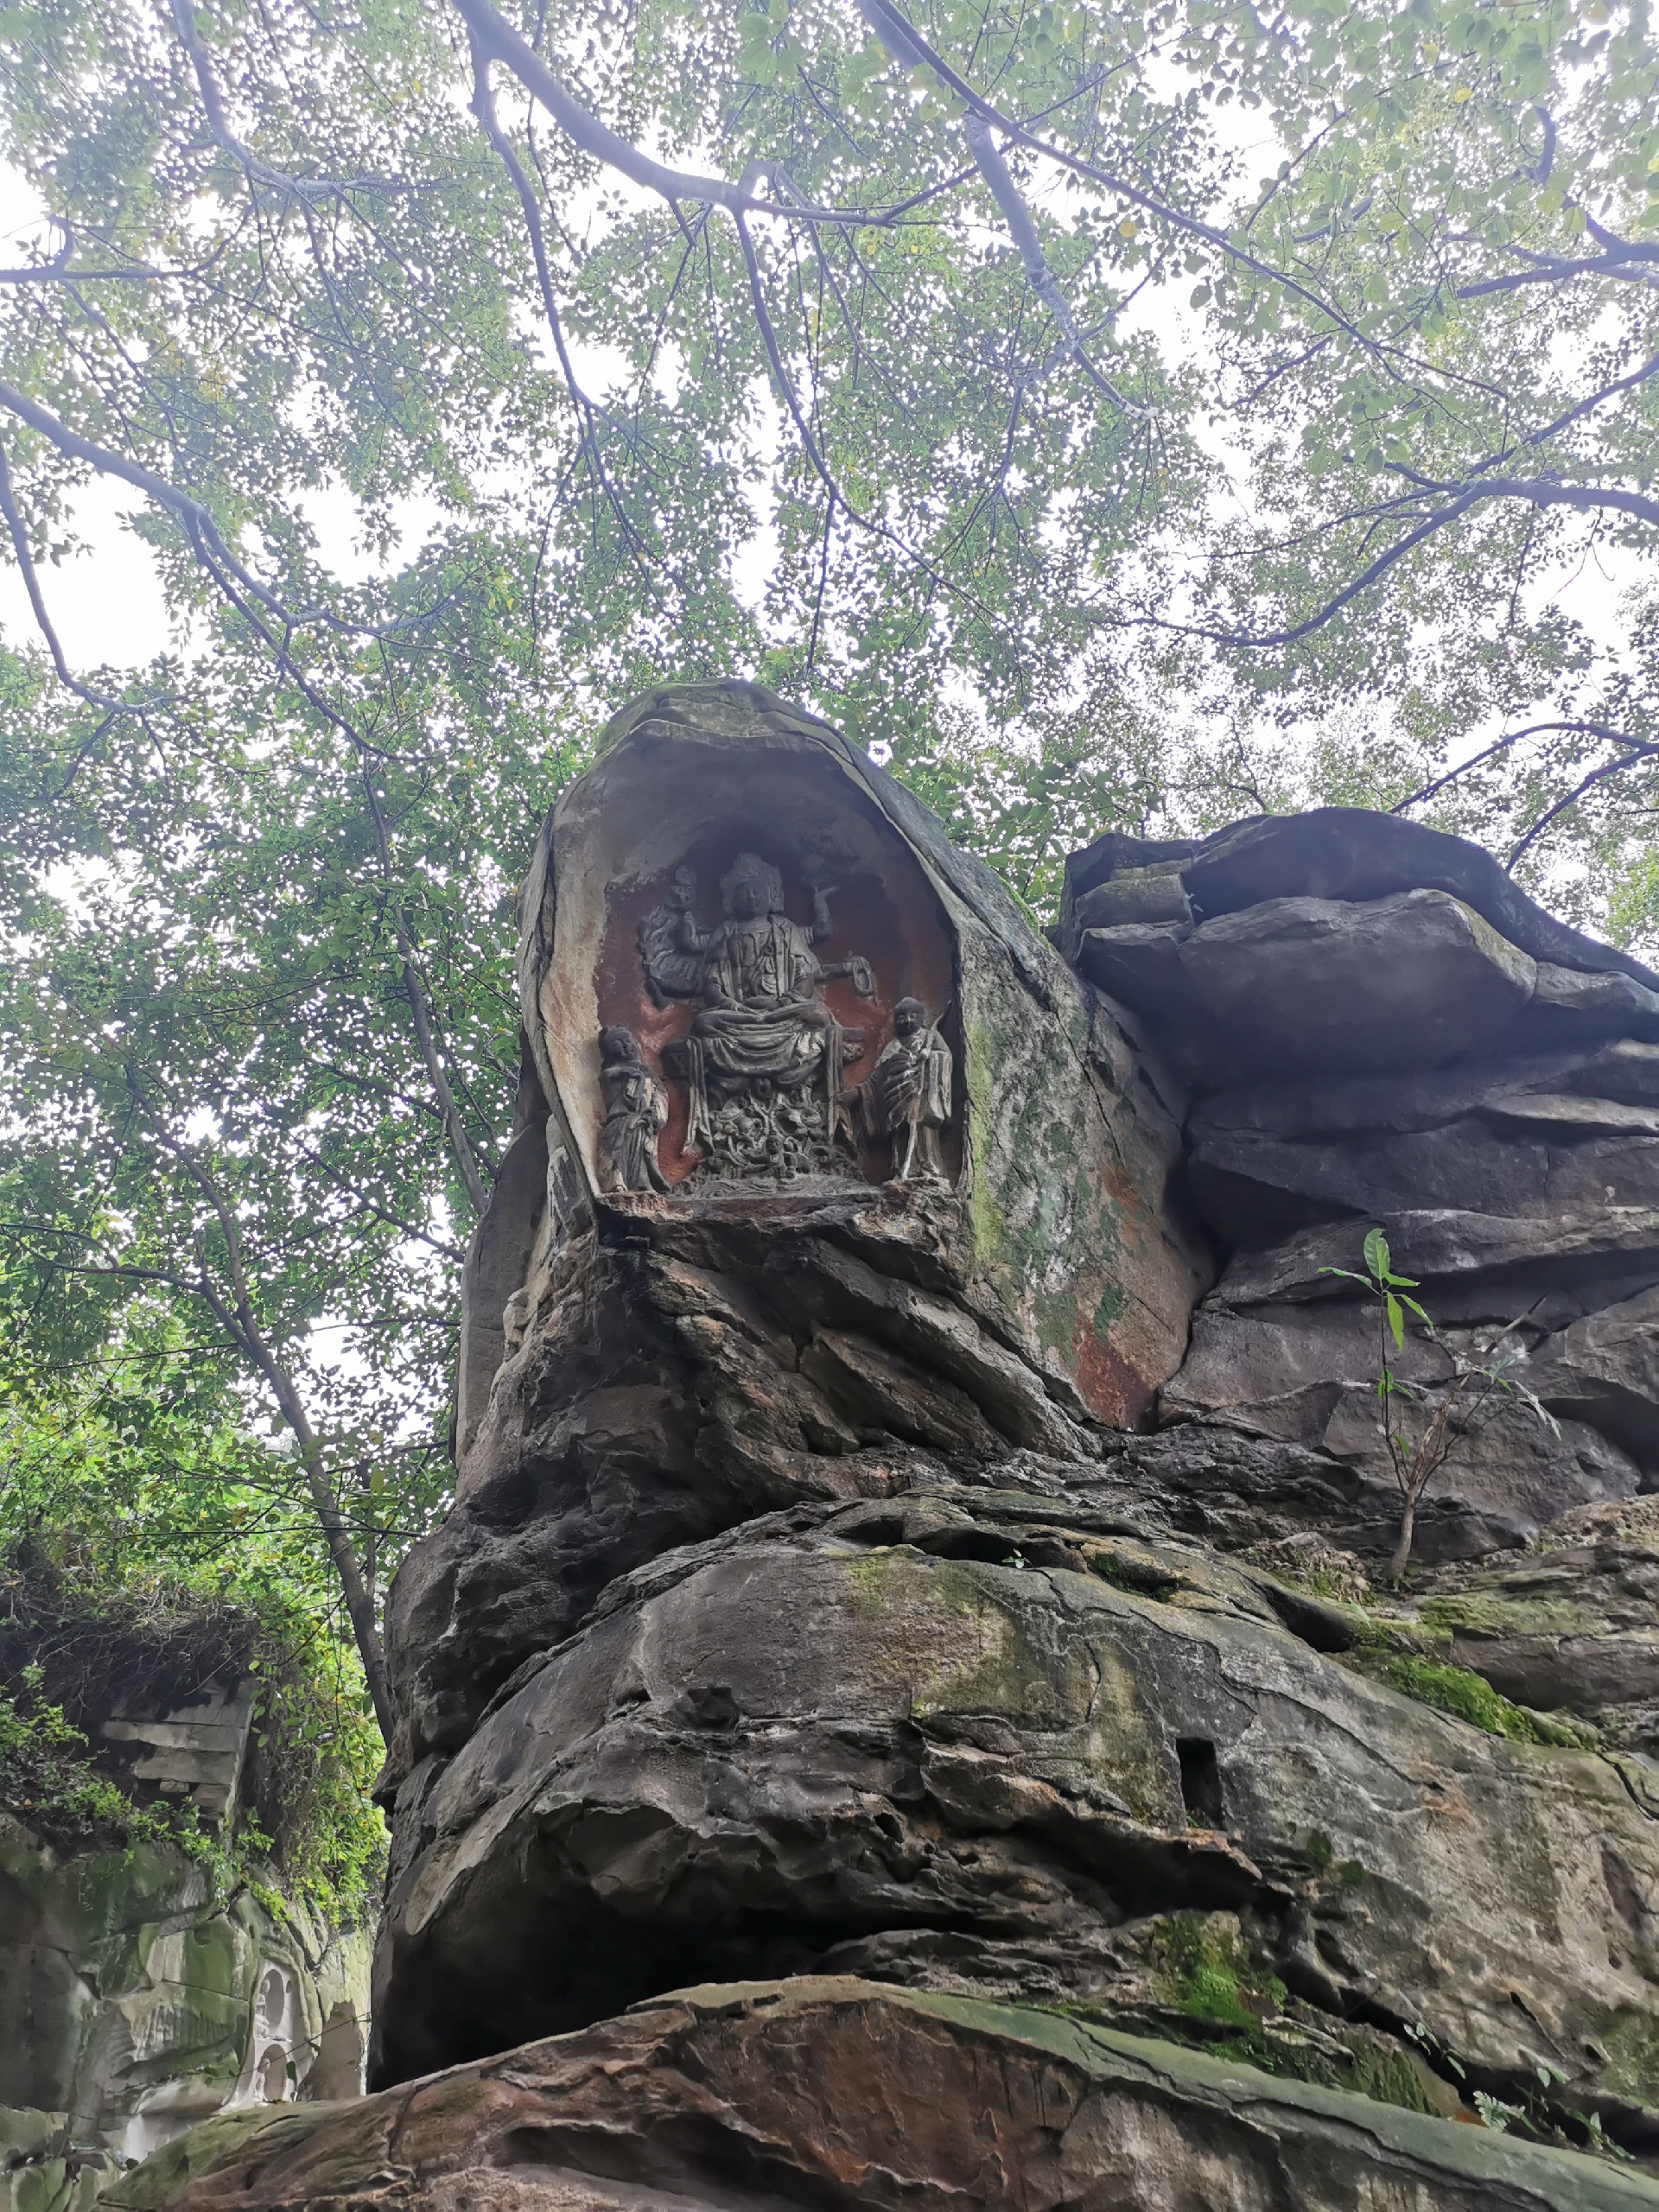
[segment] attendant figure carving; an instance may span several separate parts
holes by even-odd
[[[606,1112],[599,1145],[603,1186],[612,1192],[664,1192],[668,1186],[657,1160],[657,1141],[667,1120],[667,1098],[661,1082],[644,1060],[632,1032],[624,1026],[602,1027],[600,1035],[601,1083]]]
[[[781,872],[760,855],[743,853],[721,879],[722,919],[705,934],[695,918],[695,877],[682,867],[667,899],[639,925],[640,952],[653,996],[698,1000],[700,1004],[683,1046],[670,1048],[664,1064],[683,1065],[688,1089],[686,1151],[698,1156],[701,1173],[782,1180],[833,1169],[837,1143],[850,1150],[851,1133],[842,1103],[843,1066],[861,1053],[863,1032],[839,1023],[822,995],[825,981],[845,976],[861,995],[873,995],[874,981],[862,956],[825,963],[817,950],[833,932],[829,905],[834,886],[810,886],[812,921],[804,925],[788,917]]]
[[[893,1009],[894,1035],[880,1052],[865,1084],[844,1092],[842,1103],[855,1114],[865,1134],[874,1139],[886,1138],[892,1147],[892,1178],[906,1182],[947,1182],[938,1136],[949,1120],[951,1106],[951,1057],[949,1046],[918,999],[899,999]]]

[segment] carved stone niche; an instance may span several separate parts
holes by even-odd
[[[473,1377],[462,1377],[461,1447],[481,1414],[484,1385],[558,1274],[560,1251],[592,1230],[594,1207],[627,1217],[752,1211],[778,1224],[855,1200],[862,1228],[882,1239],[924,1245],[960,1297],[1039,1370],[1076,1414],[1133,1423],[1179,1357],[1202,1263],[1164,1214],[1164,1184],[1179,1141],[1166,1103],[1106,1009],[1027,925],[992,873],[950,844],[937,818],[831,728],[749,683],[669,686],[629,704],[607,726],[594,766],[566,789],[548,818],[521,899],[518,973],[532,1090],[520,1121],[546,1121],[508,1162],[472,1262]],[[755,974],[721,955],[747,918],[752,937],[772,922],[771,989],[746,1016],[715,1002]],[[895,1018],[931,1058],[894,1070]],[[520,1284],[501,1332],[493,1322],[509,1281]]]
[[[618,737],[555,808],[538,879],[527,887],[521,981],[527,1030],[543,1079],[562,1100],[590,1187],[615,1198],[823,1195],[837,1183],[881,1183],[903,1166],[906,1147],[861,1091],[880,1063],[892,1068],[895,1010],[906,998],[919,1001],[939,1069],[932,1084],[938,1186],[953,1189],[962,1166],[960,1039],[954,936],[939,893],[916,854],[830,749],[760,722],[741,737],[647,714]]]

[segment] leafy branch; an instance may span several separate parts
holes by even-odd
[[[1498,1332],[1474,1362],[1445,1344],[1421,1304],[1411,1294],[1421,1284],[1395,1271],[1384,1232],[1374,1227],[1366,1235],[1363,1248],[1363,1272],[1326,1266],[1319,1273],[1356,1282],[1374,1307],[1377,1333],[1377,1376],[1374,1389],[1378,1402],[1379,1426],[1402,1503],[1397,1537],[1386,1572],[1395,1583],[1403,1576],[1412,1552],[1418,1505],[1461,1443],[1483,1426],[1504,1396],[1516,1397],[1559,1436],[1559,1425],[1535,1395],[1510,1372],[1525,1355],[1518,1345],[1498,1356],[1498,1349],[1529,1318],[1524,1313]],[[1429,1402],[1429,1392],[1403,1379],[1390,1362],[1405,1347],[1407,1316],[1415,1319],[1447,1362],[1449,1375],[1414,1438],[1406,1409]]]

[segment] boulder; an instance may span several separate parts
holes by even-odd
[[[215,2124],[115,2185],[111,2212],[288,2212],[303,2206],[391,2202],[422,2212],[635,2212],[770,2204],[942,2212],[966,2204],[1008,2212],[1328,2212],[1336,2205],[1433,2205],[1439,2212],[1634,2212],[1659,2203],[1659,2184],[1637,2173],[1365,2097],[1271,2075],[1249,2066],[1045,2012],[830,1977],[677,1992],[590,2029],[347,2106]]]
[[[1633,2115],[1647,2106],[1647,2052],[1659,2027],[1659,1943],[1633,1935],[1627,1899],[1659,1900],[1659,1832],[1603,1759],[1496,1738],[1367,1680],[1329,1653],[1340,1625],[1304,1599],[1273,1602],[1271,1577],[1217,1574],[1199,1551],[1101,1535],[1058,1510],[1016,1519],[970,1491],[891,1507],[807,1510],[696,1546],[617,1585],[578,1636],[525,1669],[405,1821],[379,1956],[378,2067],[385,2080],[616,2012],[671,1977],[741,1978],[843,1964],[899,1980],[931,1974],[945,1936],[959,1986],[1043,1986],[1052,2002],[1112,2004],[1126,1926],[1180,1910],[1237,1913],[1262,1970],[1332,2016],[1421,2026],[1478,2078],[1515,2081],[1542,2063],[1563,2074],[1573,2099]]]
[[[1195,2207],[1586,2203],[1647,2183],[1434,2115],[1485,2112],[1560,2141],[1659,2152],[1659,1831],[1637,1497],[1658,1434],[1650,1313],[1659,1274],[1659,993],[1640,964],[1553,922],[1471,847],[1351,810],[1160,845],[1111,836],[1075,858],[1053,945],[855,747],[750,685],[670,687],[626,709],[547,823],[520,906],[524,1060],[515,1140],[467,1265],[454,1508],[399,1572],[387,1641],[403,1719],[384,1780],[393,1861],[376,1964],[376,2100],[324,2129],[202,2138],[130,2188],[131,2206],[371,2196],[549,2205],[957,2201]],[[1410,1589],[1379,1605],[1362,1555],[1392,1543],[1400,1498],[1376,1424],[1376,1323],[1350,1280],[1376,1224],[1440,1330],[1392,1355],[1429,1409],[1448,1370],[1506,1325],[1554,1425],[1517,1395],[1468,1430],[1423,1506]]]
[[[1195,1133],[1189,1169],[1193,1194],[1207,1223],[1231,1245],[1268,1245],[1313,1222],[1439,1208],[1541,1218],[1605,1206],[1652,1210],[1659,1206],[1659,1116],[1653,1110],[1567,1096],[1533,1095],[1490,1100],[1479,1112],[1423,1130],[1293,1141],[1255,1132],[1205,1128]]]
[[[1531,1388],[1554,1412],[1592,1424],[1600,1433],[1620,1444],[1643,1467],[1649,1488],[1659,1477],[1659,1288],[1592,1312],[1537,1345],[1529,1362],[1527,1378]]]
[[[1505,1323],[1524,1315],[1539,1329],[1553,1329],[1659,1284],[1659,1210],[1602,1205],[1529,1220],[1452,1208],[1402,1211],[1377,1216],[1399,1271],[1416,1280],[1433,1316],[1440,1322]],[[1366,1223],[1312,1226],[1264,1250],[1235,1253],[1212,1294],[1215,1304],[1238,1308],[1351,1299],[1354,1291],[1332,1270],[1357,1268]]]
[[[1479,1056],[1580,1052],[1659,1039],[1659,980],[1633,960],[1557,924],[1507,883],[1493,884],[1490,856],[1433,831],[1386,832],[1376,851],[1352,849],[1358,826],[1388,819],[1328,809],[1287,823],[1245,825],[1177,861],[1132,866],[1121,837],[1098,859],[1074,855],[1057,940],[1089,979],[1143,1018],[1183,1075],[1201,1092],[1290,1069],[1313,1076],[1461,1065]]]
[[[1175,874],[1198,914],[1209,918],[1291,897],[1363,904],[1421,889],[1437,890],[1468,907],[1529,957],[1585,974],[1628,977],[1649,990],[1659,990],[1659,976],[1630,955],[1563,925],[1527,897],[1490,853],[1463,840],[1394,816],[1357,808],[1326,807],[1294,815],[1255,817],[1230,826],[1203,840],[1155,842],[1109,833],[1067,859],[1058,936],[1067,957],[1077,958],[1081,904],[1090,893],[1128,872],[1147,867]]]
[[[1313,1071],[1389,1071],[1406,1065],[1432,1066],[1510,1039],[1533,993],[1538,966],[1461,901],[1423,888],[1362,904],[1306,898],[1277,899],[1190,926],[1176,921],[1086,930],[1079,955],[1082,970],[1111,995],[1151,1020],[1177,1063],[1202,1088],[1287,1066]]]

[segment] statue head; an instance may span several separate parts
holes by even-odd
[[[631,1029],[624,1026],[602,1027],[598,1036],[601,1064],[606,1066],[621,1065],[638,1060],[639,1056],[637,1041]]]
[[[899,1000],[894,1005],[893,1016],[895,1036],[907,1040],[928,1025],[926,1013],[922,1003],[915,998],[907,996]]]
[[[742,921],[782,912],[784,904],[783,882],[778,868],[753,853],[740,854],[721,880],[721,906],[726,915]]]

